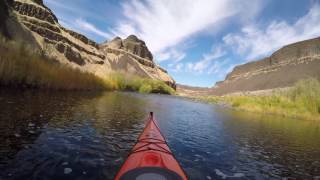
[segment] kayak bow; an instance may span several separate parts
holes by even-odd
[[[127,159],[122,166],[120,170],[116,175],[115,180],[180,180],[187,180],[186,175],[177,161],[174,157],[158,127],[153,116],[153,112],[150,112],[150,116],[146,125],[143,131],[139,137],[137,142],[133,148]]]

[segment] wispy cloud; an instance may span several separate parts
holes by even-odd
[[[97,27],[90,23],[82,19],[78,19],[76,20],[74,25],[78,28],[84,31],[94,33],[98,35],[107,39],[110,39],[113,35],[110,34],[97,28]]]
[[[75,19],[74,21],[66,20],[59,20],[59,23],[63,26],[67,28],[71,29],[77,32],[88,35],[94,34],[92,35],[103,37],[103,39],[107,39],[108,40],[112,38],[113,36],[113,35],[96,27],[96,26],[83,19],[79,18],[81,19]]]
[[[191,71],[199,73],[203,73],[204,71],[211,72],[213,71],[211,69],[211,71],[209,70],[212,65],[213,61],[216,60],[217,60],[227,54],[226,53],[221,47],[220,47],[216,47],[218,48],[213,48],[211,52],[207,54],[204,54],[202,59],[198,61],[195,63],[188,63],[187,68],[190,72]]]
[[[234,51],[238,54],[243,56],[249,60],[253,60],[256,58],[268,55],[275,50],[285,45],[295,42],[316,37],[320,35],[320,4],[314,4],[310,9],[308,13],[302,17],[295,22],[291,24],[285,21],[272,21],[267,27],[263,27],[256,24],[246,25],[248,26],[243,27],[240,33],[230,34],[226,35],[223,39],[226,44],[227,45],[231,46]]]
[[[171,70],[174,72],[182,72],[185,65],[182,63],[178,63],[174,65],[172,64],[170,64],[174,66],[173,67]]]
[[[184,63],[180,62],[175,64],[169,64],[169,68],[170,67],[172,71],[177,72],[187,72],[197,74],[201,74],[206,72],[206,73],[210,74],[215,72],[219,70],[216,70],[225,64],[223,63],[219,63],[220,58],[224,57],[226,54],[226,53],[220,46],[216,48],[212,48],[211,52],[203,55],[202,59],[201,59],[198,61],[194,62],[190,62]],[[223,62],[226,62],[224,59]]]
[[[161,62],[166,61],[170,61],[170,64],[176,64],[185,59],[186,57],[187,59],[187,53],[191,48],[196,46],[195,42],[193,40],[189,40],[182,43],[177,46],[167,48],[162,51],[158,52],[159,53],[154,53],[156,60],[161,63]]]
[[[62,0],[43,0],[46,5],[50,7],[58,17],[58,20],[63,19],[70,21],[81,18],[90,19],[88,18],[93,19],[102,23],[107,23],[111,20],[112,20],[116,19],[115,18],[111,16],[119,16],[119,8],[109,1],[98,1],[92,2],[85,0],[70,1]],[[108,7],[108,11],[105,10],[105,7]]]
[[[178,49],[172,49],[174,48],[167,50],[163,52],[161,52],[157,54],[156,55],[157,61],[160,62],[168,60],[171,60],[177,63],[178,62],[182,60],[186,57],[186,53],[185,52]]]
[[[101,1],[97,3],[89,4],[85,1],[77,1],[76,3],[72,1],[56,0],[44,0],[44,3],[49,7],[50,7],[58,18],[60,24],[65,27],[86,35],[96,40],[98,39],[103,40],[110,39],[115,36],[107,29],[101,29],[101,27],[105,27],[110,20],[111,12],[113,16],[119,16],[114,11],[115,6],[110,3],[111,2],[105,1]],[[105,11],[104,7],[108,7],[112,10]],[[95,11],[92,10],[94,7]]]
[[[158,1],[150,0],[141,1],[135,0],[130,1],[125,1],[122,5],[125,18],[119,21],[118,25],[114,28],[113,33],[124,37],[130,34],[135,34],[144,39],[153,53],[164,55],[160,59],[168,58],[169,54],[162,54],[167,50],[176,46],[178,46],[187,39],[202,31],[207,30],[208,26],[213,31],[214,26],[213,25],[222,21],[225,19],[236,15],[240,17],[244,17],[250,12],[256,11],[254,4],[259,4],[261,0],[252,0],[251,3],[245,3],[241,0],[227,0],[223,1],[217,0],[173,0],[156,0]]]

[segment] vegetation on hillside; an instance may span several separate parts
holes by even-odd
[[[289,90],[285,92],[276,92],[272,95],[266,96],[221,96],[222,97],[214,96],[205,97],[199,98],[202,100],[213,103],[217,103],[221,102],[230,104],[231,106],[241,110],[252,111],[250,112],[268,113],[281,115],[294,118],[314,120],[320,120],[320,81],[313,78],[302,80],[296,83],[294,87]]]
[[[154,80],[147,78],[143,78],[135,76],[130,75],[126,75],[122,73],[116,73],[112,75],[107,79],[108,84],[110,84],[113,89],[125,90],[130,91],[136,91],[142,93],[154,93],[171,94],[175,94],[175,91],[165,83],[162,81],[158,80]]]
[[[6,40],[0,36],[0,86],[7,86],[31,88],[63,90],[123,90],[138,91],[144,93],[157,93],[174,94],[174,90],[161,81],[148,79],[137,77],[128,77],[123,74],[113,74],[104,79],[98,77],[90,73],[81,71],[81,70],[64,65],[62,65],[55,60],[46,57],[40,53],[36,52],[24,44]]]

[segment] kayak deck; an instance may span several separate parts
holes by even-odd
[[[161,133],[159,128],[155,121],[152,113],[150,113],[150,116],[146,125],[141,135],[139,136],[138,141],[132,149],[127,159],[122,166],[115,178],[117,180],[135,179],[139,180],[152,179],[160,179],[166,180],[177,179],[186,180],[187,178],[184,172],[179,164],[174,157],[163,136]]]

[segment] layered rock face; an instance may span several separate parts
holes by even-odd
[[[127,38],[123,40],[119,37],[117,37],[110,41],[111,42],[106,42],[101,45],[103,47],[107,47],[115,49],[121,49],[138,56],[145,59],[152,61],[153,61],[153,57],[151,53],[147,47],[144,41],[143,41],[139,39],[134,35],[131,35],[127,37]]]
[[[84,36],[80,34],[62,27],[59,23],[57,18],[48,7],[44,5],[42,0],[1,0],[1,7],[0,21],[1,25],[1,33],[8,37],[21,41],[33,46],[41,51],[46,55],[55,59],[62,63],[85,71],[90,72],[102,77],[106,77],[114,72],[121,72],[164,81],[175,88],[175,82],[164,70],[154,63],[152,55],[143,41],[132,35],[124,40],[117,38],[110,42],[100,45]],[[2,12],[2,9],[7,10]]]
[[[150,77],[154,79],[160,79],[164,81],[169,85],[175,89],[176,88],[175,81],[168,75],[166,70],[165,70],[159,66],[153,61],[153,57],[146,45],[145,42],[139,39],[135,35],[130,35],[126,39],[122,40],[119,36],[115,38],[109,42],[106,42],[100,45],[100,50],[105,54],[107,54],[107,58],[111,60],[110,61],[112,68],[118,71],[128,72],[134,74],[144,77]]]
[[[295,43],[284,47],[272,54],[271,56],[258,61],[252,62],[235,67],[231,73],[229,73],[224,81],[216,83],[216,85],[212,88],[211,93],[216,95],[220,95],[237,92],[250,91],[263,90],[270,89],[287,87],[291,86],[300,79],[304,79],[309,77],[320,78],[320,38],[313,39]]]

